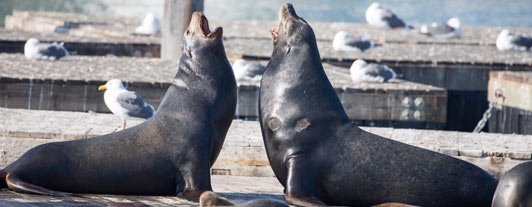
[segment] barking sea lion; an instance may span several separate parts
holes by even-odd
[[[388,202],[397,202],[425,206],[489,206],[497,184],[496,180],[486,172],[473,164],[448,156],[395,141],[366,132],[349,120],[340,102],[323,69],[314,33],[308,23],[297,15],[291,4],[284,4],[279,12],[279,27],[271,30],[274,47],[272,57],[262,78],[260,93],[260,125],[270,164],[277,178],[285,188],[286,200],[293,204],[305,206],[312,205],[324,205],[370,206]]]
[[[182,47],[183,53],[176,76],[166,93],[155,115],[141,124],[122,131],[88,139],[44,144],[31,149],[16,161],[0,171],[0,187],[8,187],[15,191],[59,196],[71,193],[126,194],[135,195],[174,195],[181,193],[185,196],[199,197],[203,191],[212,190],[209,170],[217,158],[234,115],[236,104],[236,82],[222,42],[222,28],[216,28],[211,33],[206,17],[201,13],[195,12],[192,17],[191,22],[185,33]]]

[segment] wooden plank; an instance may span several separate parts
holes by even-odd
[[[425,36],[420,34],[415,30],[396,30],[375,28],[363,23],[335,22],[309,22],[316,34],[317,40],[326,40],[331,41],[335,34],[339,31],[345,31],[355,36],[366,36],[371,39],[389,43],[414,44],[449,44],[472,45],[489,45],[494,46],[497,36],[502,29],[508,29],[516,33],[532,35],[532,29],[520,27],[474,27],[466,26],[462,28],[462,34],[461,38],[455,39],[449,39]],[[141,19],[132,17],[118,17],[97,15],[64,13],[43,12],[14,11],[12,15],[6,16],[6,28],[13,29],[29,30],[43,32],[54,32],[56,27],[61,26],[71,30],[77,30],[81,26],[100,26],[102,31],[106,30],[122,32],[122,36],[126,36],[130,35]],[[229,37],[255,38],[270,39],[269,29],[278,26],[278,21],[263,21],[243,20],[235,21],[210,19],[211,25],[224,27],[224,36]],[[28,25],[30,21],[35,21],[42,25],[52,25],[50,29]],[[95,34],[93,33],[79,34],[87,36]]]
[[[87,194],[83,194],[74,196],[58,197],[18,193],[11,191],[0,191],[0,206],[38,207],[51,206],[80,207],[95,206],[158,206],[162,207],[173,206],[198,206],[198,203],[172,196],[143,196],[121,195]],[[283,188],[279,183],[275,177],[257,177],[227,176],[213,175],[211,178],[214,191],[227,198],[231,201],[238,204],[248,200],[259,199],[272,199],[284,202]]]
[[[79,139],[110,133],[120,128],[120,119],[110,114],[87,113],[10,109],[0,108],[0,133],[0,167],[12,162],[30,148],[39,144],[50,142]],[[362,127],[365,130],[398,141],[463,159],[478,165],[492,174],[498,176],[515,165],[532,159],[532,136],[508,134],[480,133],[482,134],[447,131]],[[255,121],[234,120],[229,130],[221,153],[212,169],[213,173],[222,172],[232,175],[261,176],[273,176],[273,173],[269,167],[259,124]],[[135,119],[128,122],[128,128],[140,124],[143,120]]]
[[[181,56],[181,41],[183,37],[184,32],[188,26],[193,12],[198,11],[203,12],[203,0],[165,0],[164,5],[164,15],[162,23],[161,56],[164,59],[179,59]]]
[[[532,72],[506,72],[491,72],[488,87],[488,100],[498,104],[528,111],[532,111]]]
[[[121,78],[130,89],[134,90],[153,106],[157,107],[176,72],[177,62],[154,59],[116,58],[71,56],[55,62],[26,60],[22,55],[0,54],[0,87],[5,87],[6,95],[0,97],[0,106],[14,108],[80,111],[109,112],[102,99],[103,93],[97,90],[98,86],[113,78]],[[332,84],[342,101],[349,117],[354,120],[374,120],[435,123],[446,124],[446,112],[447,94],[445,90],[441,88],[402,80],[395,80],[388,83],[352,83],[349,72],[346,68],[325,63],[324,68]],[[259,82],[240,81],[238,89],[239,95],[236,116],[254,119],[258,116]],[[423,103],[415,105],[416,100]]]

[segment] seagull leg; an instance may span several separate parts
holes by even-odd
[[[123,123],[123,131],[126,127],[126,120],[124,118]]]

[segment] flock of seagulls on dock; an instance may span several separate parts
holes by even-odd
[[[394,29],[405,29],[415,31],[423,35],[440,38],[461,38],[461,21],[456,17],[452,17],[446,22],[437,22],[421,25],[418,30],[408,24],[392,11],[375,2],[368,7],[365,13],[367,24],[375,28]],[[104,101],[111,112],[121,118],[123,122],[122,128],[126,128],[126,119],[133,117],[149,118],[154,115],[155,111],[153,107],[145,102],[140,96],[133,91],[128,91],[120,80],[114,79],[109,81],[104,85],[100,86],[98,90],[105,90]],[[391,68],[385,65],[373,63],[369,63],[359,58],[353,62],[350,68],[350,74],[353,82],[372,82],[383,83],[395,78],[402,77]],[[29,38],[25,44],[24,49],[24,55],[28,59],[55,61],[70,55],[69,51],[65,48],[63,43],[41,43],[37,38]],[[354,52],[362,52],[383,45],[385,41],[373,41],[367,36],[353,36],[345,31],[339,31],[334,36],[332,43],[332,48],[337,51]],[[496,40],[496,48],[501,51],[515,50],[520,51],[530,51],[532,46],[532,37],[513,33],[504,28],[499,34]],[[259,62],[236,59],[232,65],[236,80],[241,81],[260,81],[267,66]],[[153,13],[147,13],[140,24],[132,34],[150,36],[160,34],[161,28],[158,20]]]

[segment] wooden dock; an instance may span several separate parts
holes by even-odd
[[[97,90],[98,86],[113,78],[118,78],[123,80],[130,90],[137,91],[147,102],[157,107],[176,72],[178,67],[177,62],[158,59],[115,57],[75,56],[66,57],[60,61],[53,62],[28,60],[19,54],[0,54],[0,106],[10,108],[71,111],[80,111],[109,112],[103,101],[103,92]],[[373,83],[352,83],[348,70],[329,64],[324,64],[325,70],[343,104],[348,115],[352,120],[365,121],[376,121],[383,126],[393,126],[403,122],[404,127],[431,128],[442,129],[446,122],[447,94],[444,89],[432,86],[401,80],[394,80],[388,83],[381,84]],[[259,82],[241,81],[238,85],[238,102],[236,116],[242,118],[258,118],[258,104]]]
[[[424,36],[415,31],[380,29],[370,27],[364,24],[338,22],[334,23],[310,22],[315,32],[323,61],[344,68],[349,67],[353,60],[361,58],[368,61],[386,64],[402,74],[404,80],[439,87],[447,90],[447,112],[445,129],[451,130],[472,131],[488,105],[486,100],[489,71],[532,71],[532,52],[499,52],[493,44],[500,30],[507,29],[518,33],[532,35],[532,28],[468,27],[462,27],[462,37],[458,39],[446,39]],[[24,41],[33,36],[46,41],[64,41],[67,48],[78,55],[99,55],[160,57],[160,36],[149,37],[134,35],[133,31],[140,19],[121,17],[45,12],[37,12],[15,11],[12,16],[6,17],[6,30],[0,30],[0,44],[2,52],[22,52]],[[268,32],[271,27],[277,26],[277,22],[245,21],[219,21],[211,19],[210,26],[224,26],[224,32],[226,52],[230,58],[242,58],[254,60],[268,60],[271,54],[272,46]],[[342,29],[354,35],[367,36],[371,39],[386,43],[382,46],[362,52],[349,52],[333,51],[331,44],[334,34]]]
[[[93,113],[14,109],[0,108],[0,156],[0,168],[14,161],[30,148],[43,143],[80,139],[101,135],[120,130],[121,122],[119,118],[111,114]],[[497,177],[519,163],[532,160],[532,136],[508,134],[480,133],[470,133],[451,131],[381,128],[377,127],[361,127],[365,130],[391,139],[456,157],[470,162],[482,168]],[[229,130],[222,150],[216,162],[211,170],[212,174],[223,175],[252,176],[273,176],[266,154],[259,124],[257,121],[234,120]],[[142,123],[142,119],[128,120],[128,127]]]
[[[133,206],[137,207],[150,206],[158,207],[181,206],[198,206],[198,203],[173,196],[141,196],[119,195],[86,194],[64,197],[57,197],[18,193],[11,191],[0,191],[0,206],[35,207],[47,207],[60,206],[77,207],[124,206]],[[234,176],[212,175],[211,178],[214,191],[235,203],[239,203],[255,199],[272,199],[284,202],[283,188],[279,183],[275,177],[254,177]]]
[[[494,104],[494,107],[492,111],[492,116],[489,120],[489,128],[490,132],[503,133],[532,134],[532,72],[491,72],[488,90],[488,100]]]

